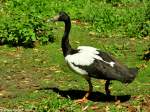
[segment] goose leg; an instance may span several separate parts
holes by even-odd
[[[107,80],[105,84],[105,88],[106,96],[109,97],[110,95],[109,84],[110,86],[110,80]]]
[[[93,89],[92,83],[91,82],[91,78],[90,77],[86,77],[87,83],[88,81],[89,89],[88,91],[83,98],[86,98],[87,99],[91,93]]]
[[[91,82],[91,78],[87,76],[84,78],[87,80],[89,87],[89,89],[83,98],[75,101],[75,102],[79,103],[83,103],[88,101],[88,98],[91,93],[93,89],[92,83]]]

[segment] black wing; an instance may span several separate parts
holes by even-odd
[[[74,64],[74,66],[78,66],[80,68],[86,71],[90,77],[101,79],[110,80],[118,80],[124,82],[125,82],[125,80],[129,77],[127,76],[131,75],[129,70],[127,66],[124,65],[119,63],[117,60],[107,53],[101,51],[100,50],[98,55],[104,60],[104,61],[96,59],[94,61],[92,64],[87,66],[77,65]],[[115,63],[114,66],[112,66],[109,64],[105,62],[113,62]]]

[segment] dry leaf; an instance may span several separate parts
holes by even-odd
[[[87,109],[89,106],[88,105],[86,106],[81,110],[83,111],[87,110]]]
[[[96,32],[91,32],[93,31],[89,32],[89,35],[96,36],[97,35]]]
[[[99,107],[95,105],[91,107],[92,110],[96,110],[100,108]]]
[[[134,106],[128,105],[127,109],[128,107],[127,111],[128,109],[128,112],[137,112],[137,110]]]
[[[109,110],[111,109],[107,106],[106,105],[105,110],[107,112],[111,111]]]

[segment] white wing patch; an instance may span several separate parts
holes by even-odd
[[[75,71],[80,74],[86,75],[87,74],[88,74],[86,71],[78,67],[73,65],[73,64],[68,62],[69,66]]]
[[[115,63],[116,62],[109,62],[110,66],[114,67]]]
[[[76,65],[87,66],[91,65],[94,61],[95,59],[100,60],[108,64],[112,67],[114,67],[115,62],[108,62],[102,59],[103,58],[98,55],[99,53],[96,48],[87,46],[81,46],[76,49],[79,49],[79,52],[75,54],[71,55],[67,55],[65,58],[66,61],[72,69],[81,74],[87,74],[87,72],[81,69],[80,68],[73,65],[74,64]]]

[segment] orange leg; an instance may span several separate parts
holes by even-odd
[[[88,101],[88,98],[91,93],[92,93],[93,87],[91,82],[91,78],[89,77],[85,77],[86,81],[87,80],[89,87],[89,89],[83,98],[81,99],[76,100],[75,102],[80,103],[84,103]]]

